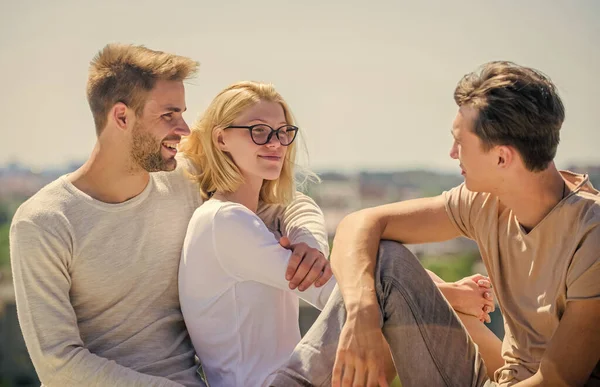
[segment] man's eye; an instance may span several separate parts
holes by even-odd
[[[165,120],[170,121],[173,117],[172,113],[168,113],[166,114],[165,114],[162,116]]]

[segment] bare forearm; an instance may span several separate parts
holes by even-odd
[[[473,340],[477,344],[480,353],[486,366],[489,378],[493,379],[495,371],[504,365],[504,361],[501,355],[501,348],[502,344],[499,338],[480,321],[476,317],[457,312],[457,314]]]
[[[376,263],[376,257],[382,232],[382,228],[379,222],[363,210],[345,217],[338,227],[334,241],[334,247],[331,257],[332,268],[342,294],[350,319],[365,308],[370,309],[378,306],[375,290],[375,282],[374,275]]]
[[[458,236],[458,231],[451,222],[445,210],[445,202],[442,196],[438,197],[410,200],[367,209],[348,215],[338,226],[331,258],[332,269],[337,280],[350,318],[361,307],[377,307],[375,291],[374,273],[378,248],[381,238],[405,243],[422,243],[446,240]]]
[[[425,269],[427,273],[433,281],[437,284],[445,283],[445,281],[431,271],[427,269]],[[442,290],[441,287],[440,290]],[[442,292],[443,294],[443,291]]]
[[[514,385],[514,387],[532,387],[549,386],[549,385],[556,386],[560,386],[556,384],[548,384],[548,383],[544,381],[543,377],[539,374],[536,373],[535,375],[529,378]],[[568,385],[562,385],[566,387]]]

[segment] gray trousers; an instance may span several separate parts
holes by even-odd
[[[485,367],[477,349],[458,317],[414,255],[400,243],[382,240],[379,249],[375,277],[377,298],[380,306],[382,331],[390,347],[395,366],[403,387],[430,386],[476,387],[493,385],[488,379]],[[340,290],[336,287],[320,316],[295,349],[288,362],[277,371],[271,386],[279,387],[296,386],[331,386],[332,373],[341,329],[346,319],[346,311]]]

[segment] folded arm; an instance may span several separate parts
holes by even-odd
[[[333,373],[333,385],[340,385],[342,372],[346,365],[352,364],[368,375],[373,383],[375,378],[383,385],[388,385],[385,381],[385,365],[380,354],[389,351],[380,329],[380,311],[376,295],[374,274],[380,240],[385,239],[410,244],[448,240],[459,235],[459,230],[455,227],[446,213],[444,197],[439,197],[411,200],[367,209],[351,214],[344,218],[338,227],[331,256],[332,267],[340,288],[347,312],[347,317],[340,336]],[[353,372],[344,372],[344,378],[351,378]]]
[[[284,290],[293,292],[301,298],[318,308],[322,309],[327,301],[335,285],[335,279],[330,279],[322,288],[312,287],[302,292],[298,289],[291,290],[284,276],[292,253],[281,246],[264,224],[262,220],[243,206],[233,204],[219,210],[213,221],[214,240],[219,262],[225,271],[236,278],[243,280],[252,280]],[[236,239],[235,243],[230,242],[233,234]]]
[[[329,246],[323,213],[314,201],[309,197],[301,193],[297,192],[292,202],[285,207],[276,205],[260,205],[257,215],[272,229],[280,229],[284,237],[280,241],[282,246],[292,251],[292,256],[289,261],[285,276],[289,283],[290,289],[306,290],[312,285],[319,287],[328,282],[332,275],[332,271],[328,260]]]

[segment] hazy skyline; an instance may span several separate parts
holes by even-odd
[[[0,165],[15,160],[35,167],[52,166],[85,159],[95,143],[93,121],[84,95],[89,61],[108,42],[132,43],[192,57],[201,63],[199,76],[186,85],[187,121],[191,125],[219,90],[236,81],[249,79],[273,82],[294,111],[308,149],[312,169],[402,169],[420,167],[456,171],[458,163],[447,156],[451,142],[449,130],[456,110],[452,95],[456,82],[466,73],[491,60],[509,60],[543,70],[557,85],[568,111],[556,160],[560,168],[572,163],[600,164],[600,130],[596,129],[600,116],[600,105],[598,101],[600,58],[600,2],[591,0],[571,2],[553,1],[504,2],[466,1],[407,4],[395,1],[327,3],[318,1],[290,3],[277,1],[231,2],[185,1],[167,3],[160,1],[129,2],[33,1],[0,1],[0,84],[4,87],[0,97],[3,140],[0,144]]]

